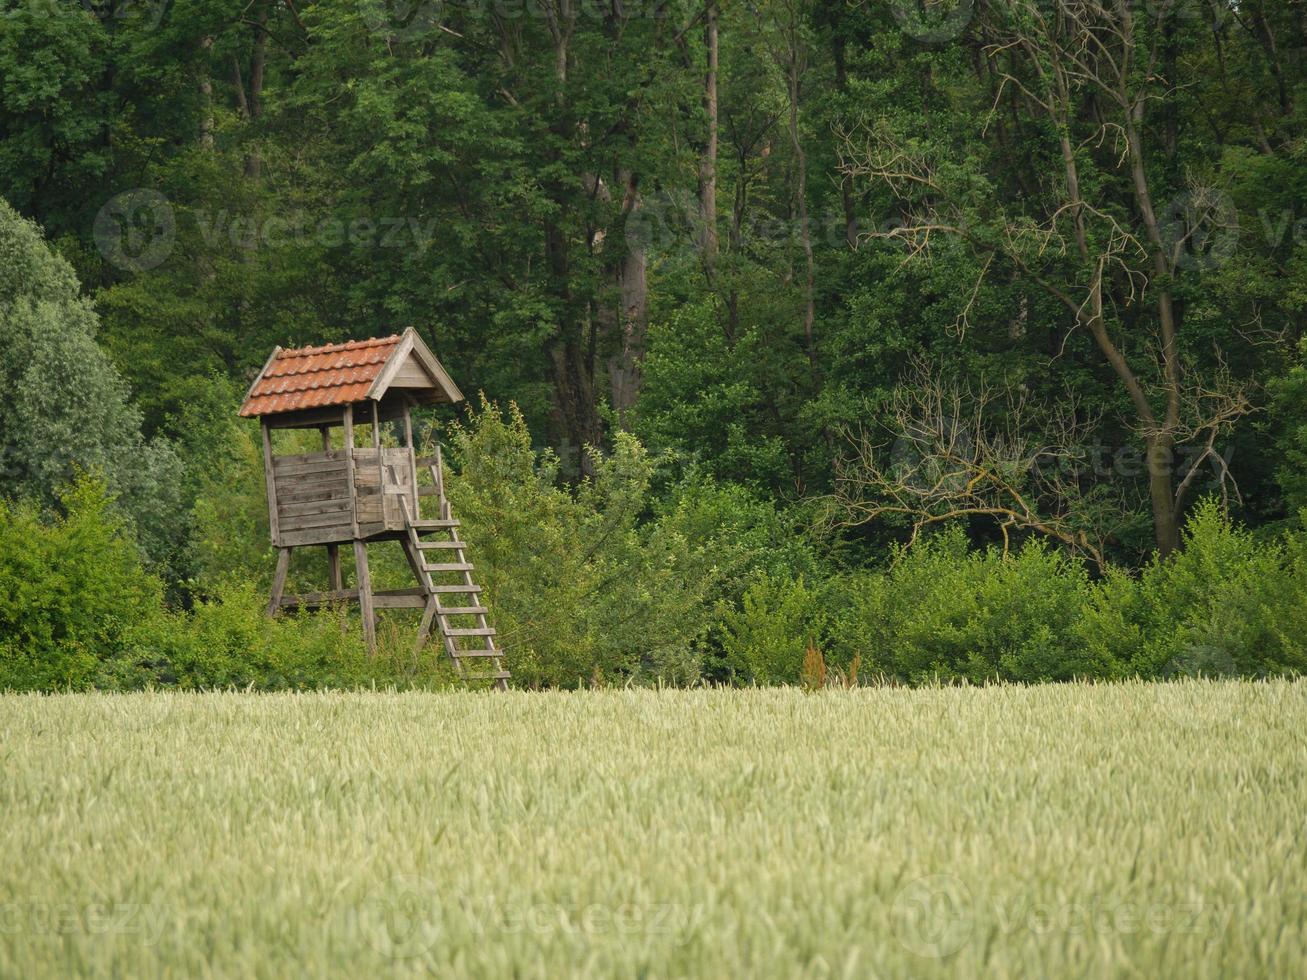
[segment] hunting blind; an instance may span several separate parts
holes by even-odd
[[[358,601],[368,648],[375,651],[377,609],[422,609],[415,650],[419,652],[436,629],[459,675],[470,680],[491,680],[502,690],[510,677],[472,574],[474,570],[446,496],[440,448],[429,458],[415,456],[411,411],[418,406],[462,401],[462,394],[419,335],[410,328],[400,335],[303,349],[274,349],[246,396],[239,415],[260,418],[272,543],[278,552],[269,610],[317,608],[341,601]],[[398,541],[419,584],[414,588],[376,592],[371,587],[367,549],[369,542]],[[291,550],[310,546],[325,546],[329,589],[314,594],[284,595]],[[273,432],[279,429],[319,429],[322,451],[291,455],[274,455]],[[357,570],[353,588],[344,587],[339,546],[352,545]],[[403,446],[383,447],[380,439],[383,422],[402,421]],[[422,517],[419,505],[423,497],[436,497],[436,517]],[[370,426],[370,446],[356,447],[355,428]],[[332,446],[332,429],[342,429],[339,449]],[[481,663],[488,669],[469,670],[469,665]]]

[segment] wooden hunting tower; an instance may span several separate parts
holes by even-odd
[[[418,459],[414,451],[411,411],[415,406],[462,401],[463,395],[418,334],[410,329],[396,336],[290,350],[275,348],[249,390],[239,415],[261,421],[271,539],[278,551],[269,614],[288,608],[314,608],[340,601],[359,601],[368,648],[376,649],[376,609],[410,608],[423,609],[415,649],[420,651],[435,628],[461,677],[494,681],[502,690],[510,676],[472,577],[473,567],[446,498],[439,446],[434,457]],[[373,592],[369,573],[367,543],[398,540],[418,582],[417,588]],[[283,596],[291,550],[305,545],[326,547],[329,588],[324,592]],[[292,455],[273,455],[273,430],[307,428],[321,431],[322,451]],[[356,566],[356,586],[344,588],[339,546],[352,544]],[[403,446],[395,448],[381,446],[381,423],[402,420]],[[437,497],[438,512],[434,518],[422,518],[419,504],[422,497]],[[367,446],[356,446],[356,428],[371,427]],[[332,446],[332,429],[343,429],[338,449]],[[490,669],[468,672],[468,663],[484,662]]]

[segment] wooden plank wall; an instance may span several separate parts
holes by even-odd
[[[306,536],[319,542],[333,539],[348,540],[352,537],[352,504],[348,483],[348,460],[343,452],[330,451],[273,458],[273,478],[275,483],[279,534],[283,544],[315,543],[305,539],[305,532],[316,532]]]
[[[363,536],[385,529],[403,529],[403,512],[394,487],[414,501],[413,467],[409,450],[401,448],[354,448],[352,453],[353,481],[349,481],[351,458],[342,449],[272,458],[272,482],[276,503],[277,533],[273,542],[281,546],[316,544],[353,539],[355,519]],[[387,468],[383,483],[393,489],[383,494],[382,465]]]

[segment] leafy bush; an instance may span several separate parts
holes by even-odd
[[[824,626],[817,594],[806,586],[802,577],[793,580],[782,576],[763,574],[756,578],[744,593],[740,609],[723,610],[722,635],[723,656],[736,682],[766,684],[793,684],[799,681],[807,647]]]
[[[266,616],[266,595],[249,582],[232,581],[223,587],[216,598],[199,603],[190,614],[169,617],[153,635],[139,643],[136,652],[142,661],[153,665],[157,681],[189,689],[252,687],[261,690],[351,688],[367,686],[434,687],[448,679],[449,672],[436,656],[415,657],[408,653],[412,635],[385,634],[376,657],[369,656],[357,623],[343,609],[274,618]]]
[[[866,669],[913,683],[936,679],[981,683],[996,680],[1032,682],[1115,676],[1119,668],[1113,656],[1087,653],[1074,633],[1092,588],[1082,565],[1034,541],[1008,557],[993,549],[971,553],[960,529],[942,532],[910,550],[899,552],[886,573],[852,575],[840,585],[843,601],[831,629],[832,646],[844,662],[860,656]]]
[[[476,565],[517,680],[528,685],[572,685],[593,680],[656,679],[685,683],[698,677],[698,664],[690,645],[708,621],[702,563],[676,528],[637,523],[648,504],[653,461],[634,438],[620,433],[610,458],[593,457],[594,476],[570,490],[557,484],[558,461],[551,453],[535,454],[524,420],[514,405],[506,414],[485,400],[467,424],[452,429],[451,460],[458,473],[447,482],[451,503],[474,550]]]
[[[160,582],[142,567],[139,551],[115,509],[102,481],[84,477],[60,496],[61,515],[48,522],[34,503],[0,503],[0,689],[50,691],[104,686],[139,638],[162,620]]]
[[[22,218],[0,199],[0,377],[6,396],[0,406],[0,474],[8,493],[54,505],[59,488],[73,478],[78,468],[99,470],[114,494],[115,505],[128,519],[149,557],[164,565],[178,561],[177,544],[185,538],[186,517],[181,495],[181,465],[170,443],[143,438],[141,413],[128,402],[127,386],[95,339],[99,321],[90,300],[83,296],[72,267],[47,246],[38,227]]]
[[[1112,650],[1126,659],[1131,672],[1147,677],[1186,675],[1221,676],[1261,676],[1300,672],[1307,668],[1307,641],[1302,630],[1307,592],[1306,538],[1300,533],[1278,540],[1261,540],[1229,522],[1215,502],[1208,499],[1197,508],[1186,525],[1184,549],[1166,562],[1153,561],[1136,580],[1114,573],[1095,593],[1079,632],[1085,647],[1105,655]]]

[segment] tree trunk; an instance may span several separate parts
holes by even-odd
[[[268,7],[266,2],[260,4],[255,21],[248,99],[245,100],[250,121],[257,121],[261,114],[261,96],[264,85],[266,65]],[[257,179],[261,172],[261,157],[256,147],[247,154],[245,162],[245,173],[248,178]]]
[[[647,258],[643,242],[636,236],[627,236],[626,249],[618,274],[619,311],[617,320],[620,332],[618,353],[609,359],[608,367],[613,408],[617,413],[619,425],[625,430],[628,426],[627,415],[637,402],[642,382],[642,367],[648,323],[647,300]],[[625,173],[623,181],[626,187],[622,209],[624,224],[637,216],[643,206],[638,187],[638,176]]]
[[[815,307],[814,290],[815,264],[806,194],[806,181],[807,177],[806,156],[801,140],[799,124],[799,106],[801,73],[798,26],[795,22],[789,34],[790,48],[788,54],[789,133],[795,157],[796,173],[795,198],[800,237],[805,263],[803,286],[803,309],[802,320],[806,351],[811,368],[816,371],[816,354],[814,340]]]
[[[704,268],[711,283],[720,246],[718,242],[716,197],[717,187],[718,127],[718,30],[716,0],[708,0],[705,12],[705,42],[707,57],[703,99],[707,124],[707,139],[700,165],[700,219],[702,226],[701,243]]]

